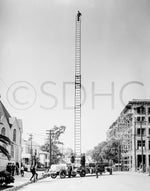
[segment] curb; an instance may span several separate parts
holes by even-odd
[[[35,182],[33,181],[31,181],[21,184],[17,186],[15,186],[11,188],[4,189],[4,191],[13,191],[23,188],[23,187],[28,185],[31,184],[35,183],[38,181],[43,179],[47,177],[41,177]]]

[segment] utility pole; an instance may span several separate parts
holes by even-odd
[[[31,134],[29,135],[29,139],[31,142],[30,148],[31,160],[31,165],[33,165],[33,154],[32,143],[33,135]]]
[[[52,130],[47,130],[48,133],[47,133],[49,136],[49,169],[51,167],[52,159]]]

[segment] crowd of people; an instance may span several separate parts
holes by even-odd
[[[20,167],[18,162],[15,163],[17,164],[13,163],[8,163],[6,167],[6,170],[10,173],[11,173],[12,176],[17,175],[19,175],[19,169]]]

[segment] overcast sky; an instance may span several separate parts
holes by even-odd
[[[116,120],[126,103],[134,98],[141,98],[148,99],[150,94],[149,80],[150,80],[150,12],[150,0],[43,0],[0,0],[0,88],[1,100],[12,116],[22,119],[23,125],[24,137],[28,137],[28,133],[33,133],[33,137],[35,141],[42,142],[46,136],[46,130],[55,126],[66,125],[66,133],[61,137],[67,147],[73,147],[74,141],[74,110],[72,109],[74,102],[74,86],[70,83],[74,82],[75,54],[75,16],[79,9],[82,13],[82,84],[86,93],[82,92],[82,99],[85,101],[82,107],[82,150],[83,152],[94,147],[100,142],[106,139],[106,132],[111,124]],[[104,94],[103,96],[98,94]]]

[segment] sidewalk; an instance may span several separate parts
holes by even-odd
[[[33,183],[33,181],[30,181],[31,176],[31,172],[25,172],[24,177],[21,177],[21,175],[15,175],[14,179],[15,177],[15,179],[14,183],[9,184],[8,187],[10,187],[4,190],[5,191],[13,191],[17,189],[27,185]],[[42,175],[43,171],[37,171],[38,175],[38,180],[42,179],[43,178]]]
[[[144,172],[144,173],[136,171],[137,172],[133,171],[115,171],[112,173],[117,174],[117,173],[120,174],[132,175],[143,176],[150,176],[148,172]]]

